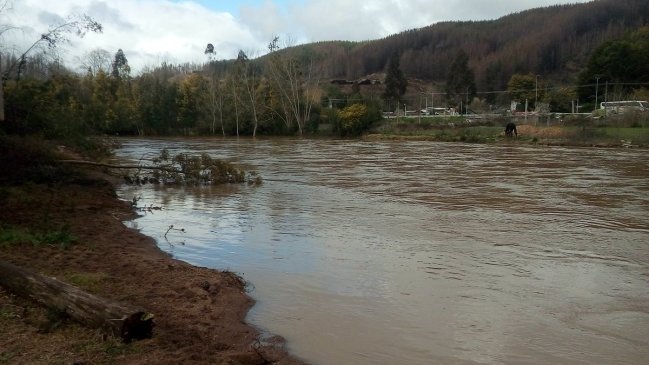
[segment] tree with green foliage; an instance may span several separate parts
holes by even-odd
[[[86,121],[96,132],[106,132],[110,131],[111,125],[115,119],[114,107],[115,101],[115,94],[113,91],[113,84],[109,76],[103,70],[99,70],[95,76],[90,76],[90,80],[92,89],[91,91],[92,95],[90,102],[86,107],[87,112]]]
[[[178,114],[177,98],[179,93],[178,88],[178,82],[170,79],[167,69],[164,66],[136,77],[133,81],[133,102],[135,110],[136,118],[135,122],[139,133],[156,134],[161,135],[174,133]]]
[[[535,98],[541,99],[541,95],[538,94],[538,92],[535,75],[529,74],[524,75],[520,74],[514,74],[510,79],[507,86],[507,90],[513,101],[524,103],[526,100],[531,109],[533,105]]]
[[[400,55],[395,52],[391,57],[388,62],[386,71],[385,86],[383,97],[388,100],[399,102],[407,90],[408,83],[400,66]]]
[[[452,103],[458,106],[471,100],[476,94],[476,89],[474,71],[468,66],[469,58],[467,54],[464,50],[459,50],[451,66],[447,77],[446,90],[447,100]]]
[[[207,81],[199,73],[192,73],[180,82],[177,105],[178,107],[177,121],[179,127],[186,136],[188,134],[205,121],[204,112],[205,99],[207,95]]]
[[[114,56],[114,59],[112,63],[111,76],[116,79],[124,79],[130,77],[130,66],[128,65],[128,61],[122,49],[118,49]]]
[[[67,41],[67,37],[71,32],[82,38],[88,32],[101,33],[103,29],[102,25],[87,15],[79,15],[70,17],[62,23],[50,27],[46,33],[41,34],[41,37],[29,46],[21,55],[8,65],[7,69],[2,70],[2,62],[0,62],[0,122],[4,122],[5,118],[4,87],[5,81],[14,75],[18,79],[21,72],[21,69],[26,63],[27,56],[33,51],[42,46],[46,46],[50,50],[56,49],[58,45]],[[10,29],[3,26],[3,31]]]
[[[602,91],[600,87],[605,83],[618,85],[622,92],[630,92],[634,89],[642,86],[637,84],[649,83],[649,26],[645,26],[620,39],[605,43],[594,51],[588,62],[586,69],[579,75],[579,84],[586,86],[579,90],[580,100],[591,101],[598,97],[598,93]]]
[[[544,97],[544,101],[549,104],[550,111],[555,112],[564,113],[568,113],[572,112],[572,102],[577,99],[577,95],[573,88],[566,87],[559,88],[555,88],[549,91]]]
[[[358,136],[365,132],[373,123],[381,119],[381,113],[377,106],[359,103],[355,103],[338,111],[334,123],[334,131],[342,137],[353,137]]]
[[[366,106],[362,104],[353,104],[339,111],[338,116],[340,122],[336,129],[341,136],[355,136],[360,134],[364,128],[365,116],[367,112]]]
[[[112,126],[113,130],[120,134],[133,135],[135,134],[140,135],[144,134],[144,129],[140,127],[136,118],[137,114],[134,103],[135,99],[133,91],[133,84],[130,79],[122,79],[118,82],[115,94],[115,103],[114,108],[115,116],[115,120]]]

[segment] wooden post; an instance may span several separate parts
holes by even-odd
[[[99,328],[109,333],[119,337],[125,342],[152,337],[153,321],[153,315],[145,311],[93,295],[78,288],[55,279],[44,276],[19,267],[10,263],[0,260],[0,285],[17,295],[35,300],[50,308],[63,312],[73,319],[85,325],[95,328]]]

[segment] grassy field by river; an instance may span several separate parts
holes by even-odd
[[[386,119],[375,126],[364,138],[370,140],[392,139],[397,140],[424,140],[450,142],[486,143],[507,142],[553,145],[611,147],[649,147],[649,115],[639,114],[638,115],[614,116],[607,119],[594,119],[583,117],[548,118],[539,120],[533,119],[496,118],[470,119],[462,117],[442,117]],[[514,138],[505,137],[504,126],[511,120],[516,122],[518,135]]]

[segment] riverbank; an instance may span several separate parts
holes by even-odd
[[[510,119],[465,119],[457,117],[447,118],[431,118],[419,120],[415,118],[411,118],[396,120],[387,120],[377,125],[364,136],[364,140],[388,140],[481,143],[514,143],[534,145],[588,147],[636,147],[645,148],[649,147],[649,121],[645,114],[634,116],[622,116],[612,117],[605,121],[586,118],[568,118],[560,120],[554,119],[541,122],[526,122],[511,119],[517,123],[517,135],[513,137],[506,137],[504,131],[504,126]]]
[[[259,342],[260,333],[243,320],[254,301],[247,295],[245,282],[234,273],[191,266],[160,251],[152,239],[124,226],[122,222],[135,217],[132,207],[117,198],[110,176],[97,168],[49,169],[41,166],[38,174],[56,173],[55,179],[35,179],[19,184],[5,181],[0,186],[0,259],[77,286],[95,295],[145,309],[155,315],[154,338],[125,344],[97,330],[77,324],[31,300],[17,297],[0,287],[0,364],[109,364],[113,363],[128,364],[300,364],[299,360],[288,355],[279,336]]]

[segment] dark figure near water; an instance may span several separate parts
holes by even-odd
[[[517,131],[515,123],[511,122],[510,122],[506,125],[505,130],[505,135],[509,137],[511,137],[514,135],[518,136],[517,135]]]

